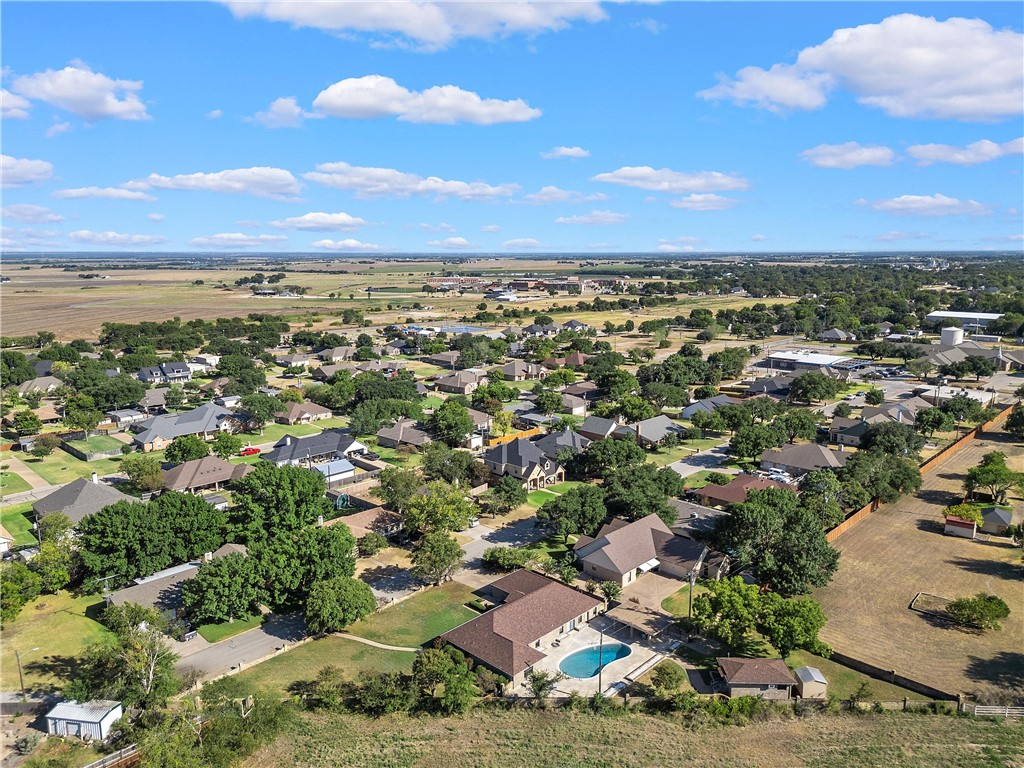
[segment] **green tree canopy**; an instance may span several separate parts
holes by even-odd
[[[164,452],[166,460],[176,464],[203,458],[209,455],[209,447],[205,441],[196,435],[183,435],[174,439]]]
[[[182,588],[182,601],[189,610],[194,623],[222,622],[248,618],[258,612],[261,599],[261,591],[256,574],[254,561],[240,553],[232,553],[203,564],[195,577],[185,582]]]
[[[443,481],[431,481],[425,492],[410,499],[406,509],[406,529],[411,533],[428,533],[436,531],[455,531],[464,530],[475,512],[475,505],[466,499],[464,490]]]
[[[457,541],[444,530],[436,530],[424,535],[412,556],[412,573],[418,578],[430,584],[437,585],[452,578],[455,572],[461,568],[463,560],[463,552]]]
[[[304,616],[307,624],[312,631],[319,634],[340,631],[356,621],[373,613],[376,609],[376,600],[369,586],[360,580],[349,577],[338,577],[314,584],[306,601]]]

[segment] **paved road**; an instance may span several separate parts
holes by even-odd
[[[179,660],[177,668],[180,673],[193,668],[202,680],[208,680],[227,673],[241,665],[244,669],[286,645],[296,642],[306,636],[306,627],[300,615],[294,615],[275,616],[263,625],[240,634],[234,637],[206,647]]]
[[[731,457],[728,451],[728,444],[724,444],[668,465],[668,467],[681,476],[685,477],[703,470],[713,470],[729,474],[738,474],[739,469],[723,466],[724,462]]]

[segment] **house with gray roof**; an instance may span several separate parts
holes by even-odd
[[[599,440],[611,437],[620,426],[618,423],[613,420],[594,416],[588,416],[577,431],[585,437],[591,440]]]
[[[397,420],[393,425],[381,428],[377,433],[378,443],[381,447],[397,448],[403,444],[421,448],[433,441],[429,433],[424,430],[419,422],[404,417]]]
[[[565,478],[564,468],[556,461],[550,458],[536,445],[523,438],[519,438],[490,448],[481,456],[482,460],[492,474],[498,478],[505,476],[511,476],[521,480],[526,490],[534,490],[562,482]]]
[[[95,513],[106,507],[121,501],[139,501],[134,497],[130,496],[100,481],[94,472],[91,479],[80,478],[65,485],[33,503],[32,508],[38,520],[48,514],[59,513],[66,515],[76,525],[85,517]]]
[[[186,362],[163,362],[157,365],[144,367],[138,371],[137,378],[144,383],[181,383],[191,380],[192,371]]]
[[[16,387],[16,390],[21,397],[29,394],[38,392],[46,394],[51,392],[64,385],[63,381],[53,376],[48,375],[39,377],[23,382]]]
[[[834,451],[824,446],[816,444],[795,444],[766,450],[760,457],[760,466],[761,470],[780,469],[795,478],[800,477],[813,470],[824,469],[837,470],[842,468],[853,452]]]
[[[612,435],[617,438],[633,440],[646,447],[659,445],[671,435],[677,435],[684,431],[683,427],[664,415],[659,415],[648,419],[618,427]]]
[[[341,346],[333,348],[321,350],[317,356],[323,361],[330,363],[336,363],[350,360],[356,354],[356,348],[352,346]]]
[[[538,379],[545,373],[544,367],[539,364],[516,360],[496,368],[492,372],[499,376],[506,381],[522,381]]]
[[[133,444],[145,452],[161,450],[165,448],[178,436],[194,435],[208,441],[221,432],[231,432],[237,430],[239,418],[231,409],[210,403],[183,413],[159,415],[131,425],[131,429],[134,433]]]
[[[271,450],[262,454],[261,458],[277,466],[292,465],[304,465],[348,458],[368,452],[366,446],[339,429],[329,429],[314,435],[303,437],[294,437],[287,435],[280,439]]]
[[[486,374],[469,370],[465,370],[452,373],[436,380],[435,386],[438,391],[464,395],[470,395],[479,387],[486,384],[488,380]]]
[[[739,404],[741,400],[724,394],[720,394],[715,396],[696,401],[680,411],[680,418],[689,420],[698,412],[712,413],[722,406]]]
[[[534,445],[548,458],[557,459],[558,454],[563,451],[571,451],[575,454],[582,452],[589,446],[592,441],[581,434],[570,429],[550,433],[535,441]]]

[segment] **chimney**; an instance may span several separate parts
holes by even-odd
[[[98,476],[96,472],[93,472],[91,476],[92,483],[95,484],[99,484]]]
[[[637,443],[641,448],[643,447],[641,431],[642,430],[641,423],[642,422],[638,422],[636,426],[636,437]]]
[[[287,445],[291,445],[292,439],[290,435],[286,435],[284,444]]]
[[[206,563],[212,562],[213,558],[213,553],[211,552],[206,552],[203,558]]]

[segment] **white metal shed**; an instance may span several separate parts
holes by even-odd
[[[123,714],[122,703],[111,700],[94,700],[82,703],[73,700],[58,703],[46,714],[47,732],[52,735],[77,737],[86,740],[104,740],[110,735],[111,727]]]

